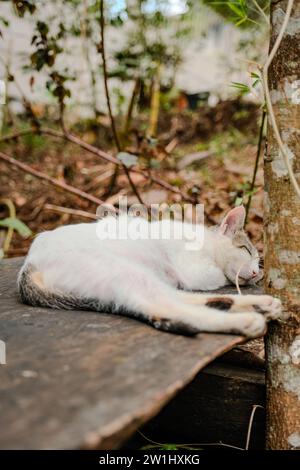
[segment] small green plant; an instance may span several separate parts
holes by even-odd
[[[12,201],[8,199],[4,199],[0,200],[0,204],[6,206],[9,212],[9,217],[0,220],[0,228],[6,229],[6,233],[2,247],[0,247],[0,261],[4,257],[9,248],[12,238],[13,234],[15,231],[24,238],[27,238],[33,234],[29,227],[16,217],[15,207]]]
[[[147,445],[142,447],[141,450],[148,450],[153,449],[166,450],[164,451],[171,450],[178,450],[178,446],[175,444],[161,444],[157,445]]]

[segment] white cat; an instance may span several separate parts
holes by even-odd
[[[188,250],[186,240],[161,240],[99,239],[102,230],[113,229],[114,216],[94,223],[64,226],[38,235],[32,245],[18,278],[18,286],[22,301],[31,305],[63,309],[80,309],[115,313],[139,319],[161,330],[194,336],[200,331],[234,333],[254,338],[265,333],[267,320],[280,318],[281,302],[269,296],[204,294],[191,292],[197,290],[213,290],[234,282],[238,271],[240,284],[245,284],[259,276],[259,259],[257,251],[243,230],[245,210],[241,205],[230,211],[219,226],[212,229],[203,227],[204,243],[198,250]],[[150,222],[143,220],[146,227]],[[160,225],[166,222],[152,222]]]

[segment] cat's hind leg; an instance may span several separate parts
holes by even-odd
[[[186,303],[180,301],[174,296],[173,300],[164,298],[157,296],[154,300],[150,302],[145,299],[140,305],[138,318],[149,323],[156,328],[166,331],[187,335],[194,335],[200,332],[204,332],[227,333],[238,334],[251,338],[262,336],[266,331],[266,318],[259,313],[245,312],[226,313],[204,306],[192,306]],[[136,317],[136,314],[130,315],[130,311],[128,316]]]
[[[115,306],[114,313],[123,315],[141,320],[161,330],[187,335],[194,335],[200,332],[233,333],[252,338],[263,335],[266,330],[266,320],[263,315],[255,312],[224,313],[204,305],[192,305],[182,299],[181,292],[167,284],[152,273],[136,267],[131,267],[130,275],[122,279],[122,284],[114,281],[112,295],[115,300]]]
[[[257,312],[265,315],[267,320],[274,320],[282,318],[282,309],[280,300],[268,295],[241,295],[196,293],[179,291],[182,299],[182,300],[192,305],[204,305],[211,308],[231,312]]]

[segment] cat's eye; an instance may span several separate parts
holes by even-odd
[[[248,247],[244,245],[239,248],[244,249],[250,254],[251,257],[251,253]]]

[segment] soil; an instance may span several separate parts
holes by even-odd
[[[129,150],[137,154],[142,165],[151,165],[154,174],[204,203],[208,224],[218,223],[222,215],[243,197],[246,203],[245,187],[251,179],[255,160],[258,129],[257,124],[259,111],[255,105],[236,100],[219,103],[214,109],[204,106],[195,112],[163,112],[159,123],[158,142],[149,142],[140,130],[141,123],[134,122],[131,140],[127,142]],[[107,190],[114,166],[72,144],[42,136],[29,135],[1,145],[2,151],[51,176],[98,197],[107,199]],[[42,231],[52,229],[63,224],[76,223],[90,220],[81,216],[55,212],[47,208],[47,204],[95,213],[96,205],[79,197],[57,188],[29,174],[24,173],[0,160],[0,198],[9,198],[15,205],[18,218],[30,227],[34,235]],[[247,226],[250,235],[256,245],[262,251],[262,213],[263,179],[261,164],[257,176],[257,190],[253,198]],[[100,147],[115,154],[111,133],[105,116],[95,130],[95,126],[90,123],[78,123],[72,130],[90,143],[97,144],[101,141]],[[180,202],[180,196],[151,183],[140,175],[132,174],[132,178],[143,198],[149,203]],[[125,174],[120,170],[113,192],[107,200],[115,202],[119,194],[126,194],[130,202],[135,201]],[[8,257],[25,255],[31,242],[32,237],[24,239],[15,232],[7,254]],[[178,162],[188,153],[210,150],[212,155],[203,160],[197,161],[181,170],[176,169]],[[175,147],[169,155],[164,149],[166,144],[174,142]],[[4,206],[0,206],[0,219],[8,215]]]

